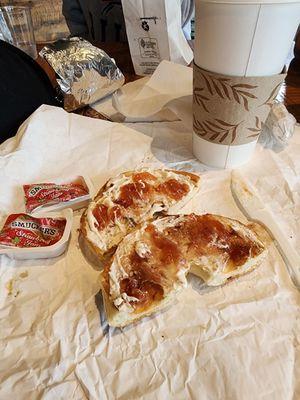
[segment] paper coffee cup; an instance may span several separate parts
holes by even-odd
[[[253,0],[244,1],[238,0],[223,1],[219,0],[196,0],[194,61],[197,66],[206,71],[236,77],[264,77],[278,74],[282,71],[296,31],[300,20],[300,1],[290,0],[257,1]],[[205,139],[194,133],[193,143],[194,153],[197,158],[206,164],[219,167],[233,167],[243,164],[249,160],[255,148],[256,141],[240,145],[222,144],[217,144]]]

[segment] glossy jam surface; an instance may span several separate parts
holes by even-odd
[[[127,266],[126,270],[130,271],[127,277],[120,282],[121,292],[125,293],[129,296],[134,297],[139,300],[130,302],[132,307],[138,312],[145,310],[153,304],[153,302],[161,300],[164,296],[164,288],[168,285],[172,285],[178,271],[178,265],[181,254],[180,250],[175,242],[165,236],[156,230],[154,226],[150,224],[147,228],[145,235],[144,242],[150,250],[148,255],[142,257],[134,250],[128,255],[124,261]]]
[[[109,208],[106,205],[100,204],[94,208],[93,212],[93,216],[94,216],[96,220],[96,224],[95,225],[97,229],[101,231],[102,230],[106,228],[109,224],[115,222],[117,218],[121,217],[121,211],[120,207],[116,206]]]
[[[132,302],[134,306],[136,304],[135,308],[141,310],[141,308],[146,309],[148,305],[150,306],[154,301],[158,301],[162,299],[164,291],[160,284],[148,280],[143,278],[137,272],[133,277],[129,279],[125,279],[121,281],[121,291],[127,293],[128,296],[132,296],[138,299],[138,302]]]
[[[139,181],[127,184],[122,186],[120,190],[120,194],[118,199],[114,202],[126,208],[135,206],[138,202],[142,201],[146,201],[150,196],[153,191],[153,187],[144,181]]]
[[[188,184],[179,181],[173,178],[167,178],[164,172],[164,180],[146,171],[132,173],[129,182],[119,187],[116,197],[111,199],[115,206],[108,207],[103,204],[98,204],[92,212],[97,222],[94,226],[100,231],[106,228],[118,218],[128,216],[128,211],[132,219],[140,215],[140,212],[156,202],[163,203],[167,203],[171,201],[179,201],[188,194],[190,189]],[[186,175],[190,181],[198,182],[200,178],[193,174],[177,171],[178,175]]]
[[[159,193],[163,194],[175,200],[180,200],[187,194],[189,190],[189,186],[185,183],[178,182],[178,181],[174,179],[170,179],[165,182],[160,184],[156,189]]]
[[[152,182],[156,181],[158,179],[154,175],[148,172],[141,172],[134,174],[132,178],[133,182],[143,181]]]
[[[180,245],[185,247],[190,257],[199,257],[205,255],[216,255],[221,254],[227,256],[227,264],[229,269],[234,269],[239,266],[244,264],[250,256],[255,256],[260,253],[262,249],[259,244],[255,243],[249,238],[246,237],[229,225],[224,224],[213,216],[208,214],[199,216],[192,214],[186,218],[184,223],[166,230],[164,232]]]
[[[179,261],[181,253],[177,242],[169,238],[165,235],[156,230],[154,226],[151,224],[146,228],[146,232],[150,235],[151,244],[151,250],[155,252],[155,255],[157,259],[156,261],[160,267],[172,263],[176,263]]]

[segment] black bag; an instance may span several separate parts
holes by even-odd
[[[0,143],[10,137],[14,136],[22,122],[41,105],[44,104],[59,106],[61,105],[56,97],[56,92],[44,70],[32,58],[22,51],[12,45],[0,40]]]

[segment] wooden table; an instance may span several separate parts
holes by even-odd
[[[299,39],[299,43],[296,44],[296,53],[298,57],[293,60],[290,66],[287,77],[277,98],[285,104],[290,113],[294,115],[298,123],[300,123],[300,37]],[[135,75],[127,43],[101,43],[94,43],[97,47],[101,48],[114,58],[118,66],[124,74],[125,76],[126,83],[140,78],[139,76]],[[48,64],[47,62],[39,57],[37,61],[41,65],[48,75],[54,85],[56,85],[55,74],[52,68]],[[106,119],[106,118],[88,106],[76,112],[79,114],[95,118]],[[40,50],[43,46],[39,45],[37,50]]]

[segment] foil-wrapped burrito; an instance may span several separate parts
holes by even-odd
[[[112,93],[124,84],[124,76],[113,60],[102,50],[94,46],[89,42],[79,37],[71,37],[73,38],[62,39],[46,46],[40,51],[40,56],[46,59],[59,77],[57,81],[64,94],[64,108],[68,111],[72,111],[94,102]]]

